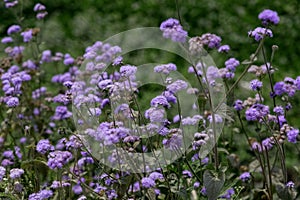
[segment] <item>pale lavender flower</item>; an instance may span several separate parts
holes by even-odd
[[[170,18],[165,21],[161,23],[160,28],[161,31],[163,31],[163,37],[172,39],[175,42],[181,42],[181,43],[185,42],[187,37],[187,33],[180,24],[178,20],[176,19]]]
[[[262,22],[263,25],[266,26],[270,24],[278,25],[277,24],[279,23],[280,19],[276,11],[270,10],[271,9],[266,9],[262,11],[258,16],[258,17]]]
[[[20,178],[23,173],[24,175],[24,170],[22,169],[16,168],[14,168],[10,170],[10,178],[13,179]]]
[[[7,31],[8,36],[9,35],[20,32],[21,31],[21,27],[18,25],[13,25],[9,27]]]
[[[248,32],[248,36],[253,37],[256,41],[260,41],[262,39],[267,36],[269,37],[273,37],[273,34],[271,30],[266,28],[259,27],[255,28],[255,29]]]

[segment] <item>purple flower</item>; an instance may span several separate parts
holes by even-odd
[[[41,61],[44,62],[51,62],[51,51],[49,50],[45,50],[42,52],[42,56]]]
[[[200,40],[202,45],[207,45],[209,49],[210,47],[211,49],[220,47],[221,42],[222,38],[214,34],[208,33],[204,33],[206,34],[201,35]]]
[[[21,36],[23,36],[23,41],[27,43],[27,42],[31,42],[29,41],[31,40],[33,35],[32,34],[32,30],[31,29],[26,31],[25,31],[21,33]]]
[[[216,114],[215,113],[214,118],[215,123],[222,123],[223,121],[223,119],[220,115]],[[210,115],[208,117],[209,122],[212,123],[213,123],[213,117],[214,116]]]
[[[68,112],[68,108],[65,106],[57,106],[55,111],[55,115],[52,118],[52,120],[60,120],[69,118],[73,115],[72,114],[69,110]]]
[[[241,64],[240,63],[237,59],[233,58],[231,58],[226,61],[225,62],[226,69],[228,69],[230,71],[234,72],[237,66]]]
[[[7,106],[10,107],[15,107],[19,105],[19,99],[16,97],[10,97],[6,103]]]
[[[59,169],[63,167],[63,165],[67,164],[73,157],[72,155],[73,154],[68,151],[60,151],[56,150],[58,151],[50,152],[48,156],[48,160],[47,165],[48,165],[50,169]]]
[[[221,198],[229,199],[230,200],[233,194],[235,194],[235,192],[233,188],[229,188],[231,189],[228,189],[224,195],[221,195]]]
[[[176,80],[176,81],[172,83],[167,86],[167,90],[175,94],[176,93],[181,90],[186,89],[188,86],[187,82],[186,82],[182,80]]]
[[[152,172],[149,176],[149,178],[155,181],[155,180],[160,179],[160,180],[164,179],[164,178],[163,174],[162,174],[158,172]]]
[[[45,189],[43,190],[42,190],[37,193],[33,193],[29,195],[29,200],[42,200],[47,199],[53,196],[53,192],[50,190]]]
[[[194,183],[193,186],[195,189],[200,187],[200,181],[199,183],[198,181]]]
[[[193,177],[192,173],[190,171],[186,170],[185,169],[182,173],[184,177],[188,177],[189,178]]]
[[[36,18],[40,20],[41,19],[45,18],[45,16],[49,13],[45,11],[42,12],[39,12],[36,16]]]
[[[167,148],[171,150],[176,150],[181,148],[182,146],[183,141],[181,140],[183,139],[182,135],[176,134],[174,134],[170,137],[172,138],[167,139],[163,139],[162,144]]]
[[[137,67],[129,65],[123,65],[125,66],[121,66],[120,70],[121,76],[128,77],[132,76],[133,74],[134,76],[137,70]]]
[[[249,172],[245,172],[241,174],[239,178],[244,182],[248,181],[249,179],[250,181],[251,176]]]
[[[262,141],[262,145],[264,150],[269,150],[273,147],[274,143],[270,138],[267,138]]]
[[[299,133],[299,130],[297,129],[293,129],[287,132],[288,141],[292,143],[296,143],[297,142],[297,138]]]
[[[260,81],[256,79],[254,81],[253,79],[250,83],[250,89],[255,90],[253,91],[257,90],[257,91],[261,89],[263,85],[264,84]]]
[[[43,139],[39,141],[36,147],[37,152],[42,153],[40,154],[44,154],[51,150],[54,150],[54,146],[49,143],[51,142],[47,139]]]
[[[2,37],[1,43],[5,44],[13,42],[13,39],[10,37],[4,37],[3,39]]]
[[[253,142],[251,146],[252,150],[257,150],[258,152],[262,152],[262,148],[261,144],[255,141],[256,142]]]
[[[282,106],[276,106],[276,108],[275,106],[273,110],[274,112],[275,113],[278,115],[284,115],[284,110]]]
[[[251,121],[255,121],[259,120],[269,114],[269,107],[265,105],[261,104],[255,104],[250,107],[250,108],[246,110],[245,114],[246,116],[246,120]]]
[[[172,63],[168,63],[170,64],[159,65],[155,67],[154,68],[154,72],[159,73],[168,74],[172,71],[176,71],[177,69],[176,65]]]
[[[294,182],[292,181],[288,181],[290,182],[286,183],[286,187],[289,188],[294,188],[295,186]]]
[[[5,1],[5,6],[6,8],[10,8],[16,6],[18,4],[18,0],[11,1],[5,0],[4,3]]]
[[[152,179],[147,177],[143,177],[145,178],[142,178],[141,182],[143,187],[148,188],[154,187],[155,185],[155,181]]]
[[[38,3],[34,6],[34,10],[33,8],[34,12],[36,12],[42,11],[46,10],[46,8],[43,4],[39,3]]]
[[[228,45],[223,45],[218,48],[218,52],[222,53],[221,52],[227,53],[230,49],[230,46]]]
[[[234,109],[238,111],[240,111],[244,108],[243,103],[244,102],[240,100],[236,100],[234,104]]]
[[[80,184],[77,184],[73,186],[72,189],[73,192],[78,195],[79,193],[80,195],[83,191],[82,186],[81,188]]]
[[[154,107],[162,106],[165,107],[170,108],[170,104],[168,102],[166,97],[161,95],[158,96],[152,99],[150,105]]]
[[[24,174],[24,170],[22,169],[16,168],[14,168],[10,170],[10,177],[11,179],[15,179],[21,177],[22,174]]]
[[[258,16],[259,19],[261,20],[263,25],[266,26],[270,24],[278,25],[277,24],[279,23],[280,19],[276,11],[268,10],[270,9],[266,9],[262,11]]]
[[[0,181],[2,181],[4,176],[5,176],[6,172],[6,169],[2,166],[0,166]]]
[[[20,32],[21,31],[21,27],[18,25],[13,25],[9,27],[7,31],[8,36],[9,35]]]
[[[157,123],[162,122],[165,120],[165,110],[160,108],[151,107],[150,109],[149,107],[149,109],[145,111],[145,117],[146,119],[150,119],[150,122],[159,122]]]
[[[271,37],[273,37],[273,34],[271,30],[269,29],[264,28],[260,27],[259,27],[255,28],[255,29],[248,32],[248,36],[251,37],[252,37],[257,41],[259,41],[266,36]]]
[[[161,31],[163,31],[163,37],[168,38],[169,38],[175,42],[180,42],[182,43],[186,41],[187,33],[180,24],[178,20],[176,19],[170,18],[165,21],[161,23],[160,28]]]
[[[70,54],[65,54],[64,59],[64,64],[67,65],[72,65],[74,62],[75,61],[73,57],[72,58]]]

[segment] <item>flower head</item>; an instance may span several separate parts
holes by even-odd
[[[168,38],[169,38],[175,42],[182,42],[182,43],[186,41],[187,33],[180,24],[178,20],[176,19],[170,18],[165,21],[161,23],[160,28],[161,31],[163,31],[163,37]]]
[[[266,9],[262,11],[258,16],[258,18],[263,22],[261,23],[265,26],[272,24],[274,24],[275,25],[279,23],[280,19],[276,11],[273,11],[269,9]]]

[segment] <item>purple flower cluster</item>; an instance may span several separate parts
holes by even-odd
[[[45,189],[38,192],[39,193],[34,193],[29,195],[29,200],[41,200],[48,199],[53,196],[53,192],[54,191]]]
[[[185,42],[187,37],[187,33],[180,24],[178,20],[176,19],[170,18],[165,21],[161,23],[160,28],[161,31],[163,31],[163,37],[172,39],[175,42],[181,42],[181,43]]]
[[[279,23],[280,19],[276,11],[270,10],[271,9],[266,9],[262,11],[258,16],[258,17],[262,22],[263,25],[266,26],[273,24],[276,25]]]
[[[258,91],[262,88],[263,84],[262,82],[256,79],[254,81],[253,79],[250,83],[250,89],[256,91]]]
[[[40,20],[45,18],[45,17],[48,13],[46,10],[46,8],[43,4],[39,3],[37,3],[34,7],[33,11],[37,13],[36,16],[36,18]]]
[[[300,76],[298,76],[295,80],[289,77],[287,77],[282,81],[275,83],[274,87],[274,95],[279,96],[286,94],[290,97],[294,96],[296,92],[296,91],[300,90]]]
[[[22,169],[16,168],[14,168],[10,170],[10,175],[9,175],[11,179],[15,179],[20,178],[23,173],[24,175],[24,170]]]
[[[251,179],[251,176],[249,172],[245,172],[241,174],[239,178],[244,182],[246,182]]]
[[[11,8],[17,5],[18,4],[18,0],[4,0],[5,4],[6,9],[7,8]]]
[[[259,41],[266,37],[266,36],[269,37],[273,37],[273,34],[271,30],[266,28],[258,27],[253,30],[251,30],[248,32],[248,36],[253,38],[257,41]]]
[[[250,121],[259,121],[264,117],[266,117],[269,113],[269,106],[268,106],[261,104],[257,104],[259,103],[252,105],[251,107],[247,109],[245,113],[246,117],[247,120]]]
[[[172,63],[168,63],[170,64],[157,65],[159,66],[154,67],[154,72],[159,73],[166,74],[166,75],[170,74],[171,71],[176,71],[177,69],[176,65]]]
[[[288,141],[292,143],[296,143],[297,142],[297,138],[299,134],[299,130],[297,129],[293,129],[289,131],[288,130],[287,135]]]
[[[2,166],[0,166],[0,183],[2,181],[6,173],[6,169]]]
[[[48,165],[50,169],[60,169],[65,165],[71,160],[72,160],[73,156],[69,151],[62,151],[56,150],[58,151],[50,152],[48,156],[48,160],[47,165]]]
[[[45,154],[49,151],[53,151],[54,150],[54,146],[49,143],[51,142],[47,139],[43,139],[39,141],[36,147],[37,152],[42,153],[40,154]]]

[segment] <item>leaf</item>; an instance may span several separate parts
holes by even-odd
[[[211,170],[206,170],[203,175],[203,179],[204,185],[206,189],[208,198],[210,200],[216,200],[218,197],[223,186],[225,182],[225,174],[226,173],[222,172],[217,173]]]

